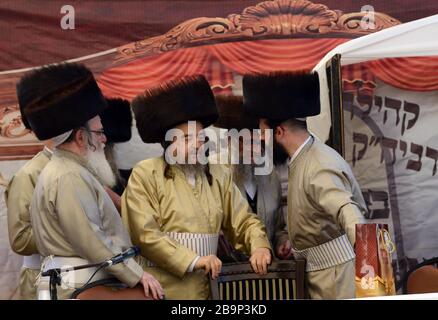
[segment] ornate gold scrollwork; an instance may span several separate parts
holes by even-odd
[[[327,37],[335,37],[352,38],[378,31],[399,24],[399,21],[383,13],[374,12],[374,28],[362,28],[361,22],[367,18],[367,12],[347,13],[337,10],[332,10],[322,4],[316,4],[307,0],[275,0],[262,2],[256,5],[245,8],[241,14],[232,14],[225,18],[210,18],[204,17],[192,19],[184,22],[173,28],[165,34],[131,43],[118,48],[119,56],[117,60],[130,60],[134,57],[154,55],[185,47],[233,41],[280,38]]]

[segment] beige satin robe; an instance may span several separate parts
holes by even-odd
[[[41,173],[33,195],[31,207],[31,215],[36,244],[41,255],[45,257],[52,255],[64,257],[79,257],[87,260],[91,263],[97,263],[108,259],[132,246],[129,236],[113,203],[100,182],[88,167],[84,158],[68,151],[56,150],[53,155],[51,160]],[[129,259],[127,263],[121,263],[108,268],[108,272],[126,284],[131,287],[138,283],[143,272],[141,268],[133,259]],[[59,290],[60,297],[67,297],[66,293]]]
[[[9,183],[5,191],[5,199],[7,206],[9,239],[11,247],[15,253],[26,256],[39,253],[37,249],[31,224],[30,209],[30,205],[35,186],[39,175],[42,170],[50,160],[51,155],[50,151],[45,148],[27,162],[13,177]],[[39,270],[23,267],[20,272],[20,291],[21,299],[31,300],[36,298],[36,280]]]
[[[303,148],[290,165],[288,192],[288,229],[291,242],[293,247],[298,250],[302,250],[323,244],[346,233],[353,248],[355,241],[355,224],[365,222],[366,205],[359,186],[348,164],[337,152],[312,136],[309,141]],[[331,268],[306,273],[308,290],[312,299],[332,299],[351,298],[355,297],[354,272],[354,259],[346,263]]]
[[[205,175],[196,175],[195,188],[190,185],[181,169],[175,166],[170,167],[174,179],[164,177],[165,162],[162,157],[141,161],[133,170],[122,198],[122,214],[123,220],[130,233],[133,243],[141,247],[142,254],[145,258],[154,263],[156,267],[144,266],[145,270],[153,274],[163,286],[167,299],[207,299],[209,295],[209,289],[208,280],[202,270],[195,272],[186,272],[197,254],[170,238],[165,232],[216,234],[222,229],[231,243],[244,252],[250,254],[257,248],[261,247],[270,248],[264,226],[256,216],[250,212],[249,206],[234,183],[229,169],[220,165],[210,165],[214,183],[210,186]]]

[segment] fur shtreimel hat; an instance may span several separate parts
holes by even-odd
[[[142,139],[145,143],[159,143],[163,141],[165,137],[166,131],[188,121],[200,121],[206,127],[215,122],[218,118],[218,114],[213,93],[207,80],[201,75],[196,75],[182,78],[164,83],[156,87],[147,90],[133,99],[131,106],[134,113],[139,134]]]
[[[101,120],[107,141],[114,143],[126,142],[130,140],[132,135],[132,114],[129,101],[119,98],[108,98],[106,99],[108,107],[100,115]]]
[[[219,117],[214,126],[219,128],[230,129],[234,128],[238,130],[244,129],[246,128],[251,130],[259,128],[258,123],[258,119],[245,114],[243,107],[243,97],[239,96],[223,95],[215,96],[217,106],[219,113]]]
[[[301,118],[318,115],[320,112],[320,91],[318,74],[301,71],[297,72],[276,72],[265,74],[261,74],[247,75],[243,77],[244,108],[246,113],[258,118],[264,118],[274,120],[285,120],[293,118]]]
[[[89,120],[98,115],[108,106],[97,84],[91,71],[81,64],[69,63],[62,64],[52,65],[31,71],[23,76],[17,84],[17,95],[21,110],[22,110],[29,125],[40,140],[46,140],[67,132],[84,124]]]
[[[25,104],[19,100],[18,102],[21,116],[21,120],[23,124],[26,129],[32,130],[24,113],[24,106]],[[17,98],[20,99],[20,97]]]

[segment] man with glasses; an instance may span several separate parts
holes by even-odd
[[[85,66],[76,64],[61,64],[38,69],[23,77],[17,85],[17,95],[28,97],[29,105],[23,110],[36,136],[41,140],[52,138],[56,146],[53,156],[40,175],[31,201],[31,218],[36,244],[40,253],[44,258],[42,270],[102,262],[109,259],[132,246],[129,236],[124,228],[117,210],[103,186],[114,184],[114,176],[104,154],[106,139],[99,115],[108,106],[92,74]],[[131,288],[139,283],[143,285],[145,294],[151,295],[156,299],[161,298],[163,294],[162,288],[155,278],[144,271],[132,258],[124,262],[99,271],[93,268],[76,271],[67,276],[62,275],[59,298],[68,298],[75,289],[88,282],[92,274],[96,271],[93,281],[114,276]],[[38,291],[40,298],[47,293],[48,281],[47,276],[39,280]]]

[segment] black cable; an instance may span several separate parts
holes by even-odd
[[[106,264],[108,263],[104,262],[102,264],[97,267],[94,273],[93,273],[85,284],[76,290],[81,290],[85,288],[83,287],[86,287],[94,277],[97,273],[98,272],[102,269],[108,265]]]
[[[109,285],[112,287],[119,288],[123,288],[127,286],[125,285],[116,278],[106,278],[108,279],[104,279],[98,280],[82,287],[77,289],[71,294],[70,299],[77,299],[78,296],[85,291],[91,288],[102,285]]]

